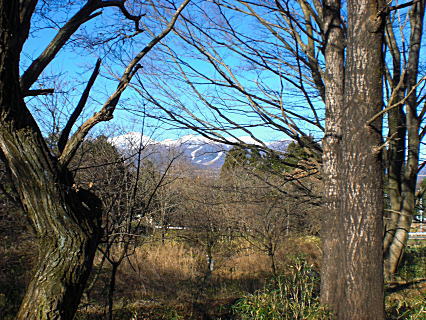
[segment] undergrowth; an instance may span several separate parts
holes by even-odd
[[[388,287],[385,299],[386,315],[386,320],[426,320],[426,245],[417,245],[407,248],[397,274],[396,273],[397,284],[391,287]]]
[[[289,274],[279,276],[271,281],[271,283],[263,289],[251,294],[246,295],[237,302],[233,308],[236,319],[243,320],[277,320],[281,319],[286,320],[322,320],[331,319],[330,313],[321,306],[319,300],[319,278],[317,272],[309,265],[304,261],[298,260],[291,266]]]

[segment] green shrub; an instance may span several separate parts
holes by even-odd
[[[232,308],[237,319],[246,320],[299,320],[322,320],[331,319],[330,313],[320,306],[319,299],[319,278],[316,271],[304,261],[298,260],[291,268],[289,274],[280,276],[273,280],[269,286],[253,294],[247,295],[240,299]]]

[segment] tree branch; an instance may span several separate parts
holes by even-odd
[[[103,5],[104,7],[113,6],[118,7],[126,18],[135,22],[135,28],[136,32],[141,32],[144,31],[140,28],[139,23],[141,19],[146,14],[138,15],[139,16],[133,15],[126,9],[125,4],[126,0],[122,1],[103,1]]]
[[[84,108],[86,104],[91,89],[99,73],[101,63],[101,59],[98,59],[92,74],[80,99],[76,107],[68,121],[61,134],[58,143],[58,148],[60,153],[62,153],[68,140],[71,130]]]
[[[183,2],[173,15],[171,20],[163,31],[151,40],[133,59],[126,68],[121,78],[116,90],[108,99],[104,104],[101,110],[93,115],[93,116],[84,122],[70,140],[66,144],[62,153],[59,159],[59,165],[66,166],[72,158],[85,137],[88,133],[97,123],[111,120],[116,107],[122,94],[129,84],[131,80],[138,70],[142,67],[139,63],[147,53],[149,53],[153,47],[161,41],[173,28],[182,11],[191,0],[185,0]]]
[[[53,88],[48,88],[46,89],[40,89],[28,90],[25,92],[25,96],[27,97],[30,96],[47,95],[55,93]]]
[[[139,27],[139,21],[143,15],[137,16],[131,15],[124,5],[125,1],[126,0],[118,1],[87,0],[86,4],[61,28],[53,39],[37,59],[34,60],[22,76],[20,81],[22,92],[26,93],[32,86],[49,63],[53,60],[56,55],[70,38],[78,29],[83,24],[102,14],[102,11],[95,12],[96,10],[108,7],[118,7],[127,19],[134,21],[136,29],[138,33],[142,31]],[[29,13],[26,14],[28,17]]]
[[[20,0],[19,2],[20,20],[20,26],[22,31],[21,31],[19,35],[20,41],[20,45],[22,46],[28,37],[29,34],[31,18],[34,12],[36,6],[38,2],[38,0]]]
[[[405,104],[405,103],[415,91],[418,86],[424,81],[426,80],[426,77],[424,77],[420,79],[420,81],[414,86],[413,86],[406,96],[401,100],[385,108],[372,117],[371,119],[366,122],[366,126],[368,126],[370,125],[381,116],[386,113],[392,109],[401,105]]]
[[[59,51],[76,31],[81,25],[101,14],[102,12],[92,13],[101,7],[99,1],[89,0],[58,32],[54,38],[40,55],[37,59],[35,59],[21,77],[20,82],[22,91],[26,96],[26,93],[31,87],[46,67],[54,58]]]
[[[388,14],[392,11],[398,10],[403,8],[408,7],[424,0],[412,0],[414,1],[409,1],[409,2],[398,5],[392,6],[387,6],[380,10],[379,14]]]

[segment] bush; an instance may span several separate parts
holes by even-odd
[[[253,294],[247,295],[242,298],[232,307],[237,319],[244,320],[276,320],[280,319],[287,320],[322,320],[331,319],[330,313],[321,306],[319,302],[319,278],[317,272],[304,261],[298,260],[291,267],[289,274],[280,276],[273,280],[269,286]]]

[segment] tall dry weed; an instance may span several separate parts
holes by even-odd
[[[118,287],[120,287],[129,294],[137,298],[149,297],[176,298],[181,294],[186,295],[191,293],[186,289],[191,289],[191,283],[195,283],[202,274],[202,256],[197,250],[190,248],[179,242],[167,242],[163,244],[149,244],[136,249],[135,254],[130,257],[122,266],[117,281]]]

